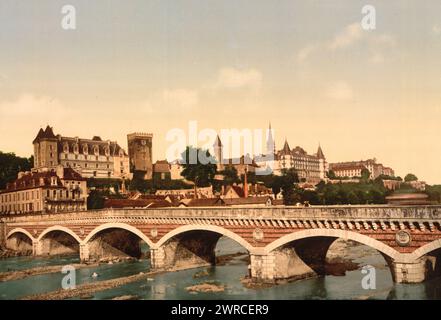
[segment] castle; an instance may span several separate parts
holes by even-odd
[[[91,139],[75,137],[67,137],[59,135],[55,135],[52,127],[47,126],[45,130],[40,129],[36,137],[33,141],[34,149],[34,171],[53,170],[60,165],[65,168],[72,168],[84,178],[117,178],[121,179],[130,177],[129,157],[124,149],[119,146],[117,142],[108,140],[102,140],[99,136],[95,136]]]

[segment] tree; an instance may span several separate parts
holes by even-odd
[[[146,193],[147,191],[152,189],[152,182],[144,179],[143,175],[138,174],[134,174],[132,179],[130,182],[129,186],[129,190],[134,191],[136,190],[142,193]]]
[[[300,181],[299,180],[297,173],[293,168],[287,170],[283,170],[282,175],[280,178],[281,183],[280,184],[282,191],[284,205],[292,205],[302,200],[300,198],[294,191],[294,184]]]
[[[239,181],[238,173],[236,168],[232,166],[231,166],[224,167],[226,168],[219,173],[222,174],[224,178],[223,183],[224,186],[233,185],[234,183],[238,183]]]
[[[182,164],[183,168],[181,174],[186,180],[194,182],[196,187],[204,187],[208,186],[212,184],[216,173],[217,167],[214,159],[210,154],[208,150],[203,150],[199,148],[195,148],[188,145],[186,149],[181,155],[184,160]],[[201,154],[204,155],[209,162],[205,164],[201,163],[199,155]],[[196,155],[196,159],[192,159],[191,155]]]
[[[327,174],[328,178],[333,180],[337,178],[334,171],[333,170],[329,170]]]
[[[364,181],[368,181],[370,177],[370,171],[367,169],[365,168],[361,170],[361,180]]]
[[[99,209],[105,208],[104,207],[105,197],[105,193],[101,192],[103,191],[96,190],[92,190],[89,194],[87,200],[87,206],[88,210]]]
[[[347,202],[350,204],[360,204],[360,201],[356,193],[357,192],[355,192],[351,190],[347,195]]]
[[[19,157],[12,153],[4,153],[0,151],[0,189],[5,189],[7,183],[12,182],[17,179],[18,173],[21,171],[30,171],[33,166],[33,155],[29,158]]]
[[[405,176],[404,180],[405,182],[416,181],[418,180],[417,176],[411,173],[409,173]]]
[[[258,176],[259,180],[260,181],[264,183],[264,186],[271,189],[275,197],[280,193],[281,189],[281,181],[280,177],[273,174],[269,174],[271,175],[264,175]]]

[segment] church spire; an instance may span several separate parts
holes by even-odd
[[[269,122],[268,136],[267,140],[266,153],[269,154],[273,153],[274,154],[276,153],[275,146],[275,142],[272,133],[271,122]]]

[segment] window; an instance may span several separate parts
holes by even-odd
[[[108,172],[108,176],[110,179],[111,176],[111,172]]]
[[[95,170],[93,173],[94,178],[95,177],[97,176],[97,172]]]

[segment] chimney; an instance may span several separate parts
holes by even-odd
[[[247,167],[245,167],[244,182],[243,187],[244,193],[244,197],[247,198],[248,196],[248,190],[247,175]]]

